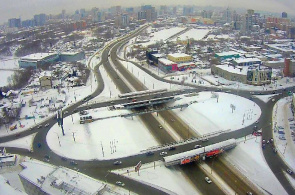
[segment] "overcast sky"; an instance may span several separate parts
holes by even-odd
[[[179,4],[188,5],[198,5],[202,6],[207,5],[228,7],[233,8],[238,7],[242,8],[267,11],[280,12],[286,11],[290,14],[295,15],[295,0],[180,0],[135,0],[69,0],[0,0],[0,24],[7,21],[10,18],[17,17],[21,17],[22,20],[32,18],[34,14],[44,13],[49,14],[54,14],[61,13],[61,10],[64,9],[69,13],[73,12],[74,10],[83,8],[88,9],[95,7],[102,8],[100,7],[106,8],[114,5],[129,6],[138,6],[146,4],[157,5],[175,5]]]

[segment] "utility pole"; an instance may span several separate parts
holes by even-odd
[[[75,132],[72,132],[74,141],[75,143]]]
[[[103,156],[104,158],[104,152],[102,143],[101,141],[101,147]]]

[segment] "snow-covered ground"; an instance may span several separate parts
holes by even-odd
[[[240,140],[241,142],[233,149],[224,154],[225,158],[229,164],[236,168],[259,188],[266,193],[285,195],[288,193],[286,192],[268,166],[264,158],[262,153],[261,142],[261,137],[248,137],[244,143],[244,137]]]
[[[154,186],[156,186],[161,189],[164,190],[170,194],[186,195],[187,194],[194,194],[196,195],[201,194],[187,179],[185,175],[181,171],[176,168],[166,168],[162,161],[156,161],[155,164],[153,163],[144,164],[141,166],[139,175],[134,171],[134,167],[131,167],[119,170],[113,171],[126,177]],[[129,175],[127,172],[128,169]]]
[[[210,31],[209,29],[192,29],[184,33],[179,36],[180,39],[183,40],[191,39],[191,38],[195,40],[200,40],[204,38]],[[175,41],[178,39],[176,38],[173,40]]]
[[[79,114],[77,113],[64,119],[65,136],[62,136],[61,129],[57,124],[52,127],[47,136],[47,141],[50,148],[59,155],[68,157],[68,158],[88,160],[95,159],[111,159],[133,155],[137,154],[141,151],[158,144],[138,117],[130,118],[116,117],[97,120],[91,123],[85,124],[79,124]],[[259,107],[253,102],[241,97],[225,93],[217,93],[219,97],[217,104],[217,99],[213,97],[211,92],[203,92],[196,96],[189,97],[179,96],[181,99],[169,104],[169,106],[188,103],[192,105],[182,111],[178,109],[174,111],[180,118],[188,124],[189,128],[193,129],[198,134],[202,136],[209,136],[209,134],[221,133],[223,131],[233,131],[251,124],[255,122],[260,117],[261,111]],[[129,113],[127,110],[115,110],[111,111],[106,108],[92,109],[87,113],[95,119],[99,118],[117,116]],[[235,109],[232,114],[231,104],[235,105]],[[159,119],[160,122],[165,123],[162,119]]]
[[[160,89],[167,88],[165,89],[175,90],[183,88],[187,88],[180,85],[167,83],[165,82],[160,81],[151,76],[144,71],[139,68],[133,64],[134,63],[123,61],[119,61],[125,66],[123,67],[127,68],[130,73],[131,73],[150,90],[155,89]]]
[[[15,58],[15,59],[11,57],[5,57],[4,59],[0,58],[0,87],[7,86],[8,84],[8,78],[12,76],[14,73],[14,71],[9,71],[15,69],[19,69],[18,62],[18,58]]]
[[[50,148],[56,153],[62,156],[65,156],[69,158],[85,160],[100,159],[110,159],[123,157],[139,153],[142,150],[158,144],[138,117],[128,118],[118,117],[94,121],[94,122],[86,124],[80,124],[79,121],[80,117],[79,114],[74,114],[64,119],[65,136],[62,135],[60,128],[56,123],[52,128],[47,135],[47,142]],[[91,110],[89,113],[93,118],[124,114],[128,112],[122,110],[110,111],[105,108]],[[71,121],[73,116],[73,122]]]
[[[172,28],[160,30],[160,31],[152,33],[151,36],[150,41],[145,43],[140,43],[144,46],[147,46],[152,44],[156,44],[155,43],[162,40],[163,41],[168,38],[174,35],[175,34],[176,34],[185,29],[186,28],[180,27],[172,27]]]
[[[13,147],[20,148],[28,150],[31,150],[32,148],[33,140],[36,134],[35,132],[34,134],[18,139],[11,141],[3,143],[0,143],[0,147]]]
[[[295,170],[295,161],[294,163],[295,155],[295,149],[294,136],[290,134],[292,133],[290,132],[294,131],[294,118],[291,111],[291,101],[292,101],[291,97],[287,97],[278,101],[274,107],[273,112],[273,123],[274,127],[273,128],[274,130],[273,135],[275,144],[278,150],[278,153],[293,170]],[[293,120],[291,121],[287,120],[289,119]],[[284,134],[280,133],[284,131]]]
[[[201,136],[205,136],[209,134],[219,133],[222,131],[232,131],[248,126],[252,124],[259,119],[261,114],[261,110],[259,106],[255,103],[245,98],[238,96],[226,93],[222,93],[200,92],[197,96],[187,97],[173,103],[172,106],[173,106],[178,104],[192,103],[187,109],[185,107],[183,111],[179,110],[180,109],[173,110],[188,126]],[[218,103],[216,98],[214,98],[214,94],[218,96]],[[233,105],[236,109],[232,110],[231,105]]]

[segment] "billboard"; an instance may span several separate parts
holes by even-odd
[[[181,165],[186,164],[191,162],[191,159],[189,158],[185,158],[187,159],[182,159],[181,161]]]

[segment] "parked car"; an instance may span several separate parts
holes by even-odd
[[[41,143],[38,143],[37,146],[39,148],[41,148]]]
[[[122,187],[126,185],[122,182],[118,181],[117,180],[116,185],[117,185]]]
[[[194,148],[197,149],[203,147],[200,145],[195,145]]]
[[[202,142],[206,142],[210,140],[207,138],[204,139],[202,139]]]
[[[34,128],[32,127],[28,130],[32,131]]]
[[[212,183],[212,182],[209,177],[205,177],[205,181],[209,184]]]
[[[123,163],[120,161],[116,161],[112,164],[117,165],[119,165]]]
[[[246,195],[253,195],[253,193],[251,192],[247,192]]]
[[[66,161],[67,161],[67,158],[65,157],[61,157],[61,160]]]
[[[163,151],[160,153],[160,157],[161,156],[167,155],[167,152]]]
[[[161,129],[163,128],[162,125],[157,126]]]
[[[42,125],[40,125],[37,127],[38,129],[42,127]]]
[[[45,127],[48,127],[49,125],[49,123],[45,124]]]
[[[292,175],[293,173],[294,172],[290,169],[288,169],[286,170],[289,175]]]

